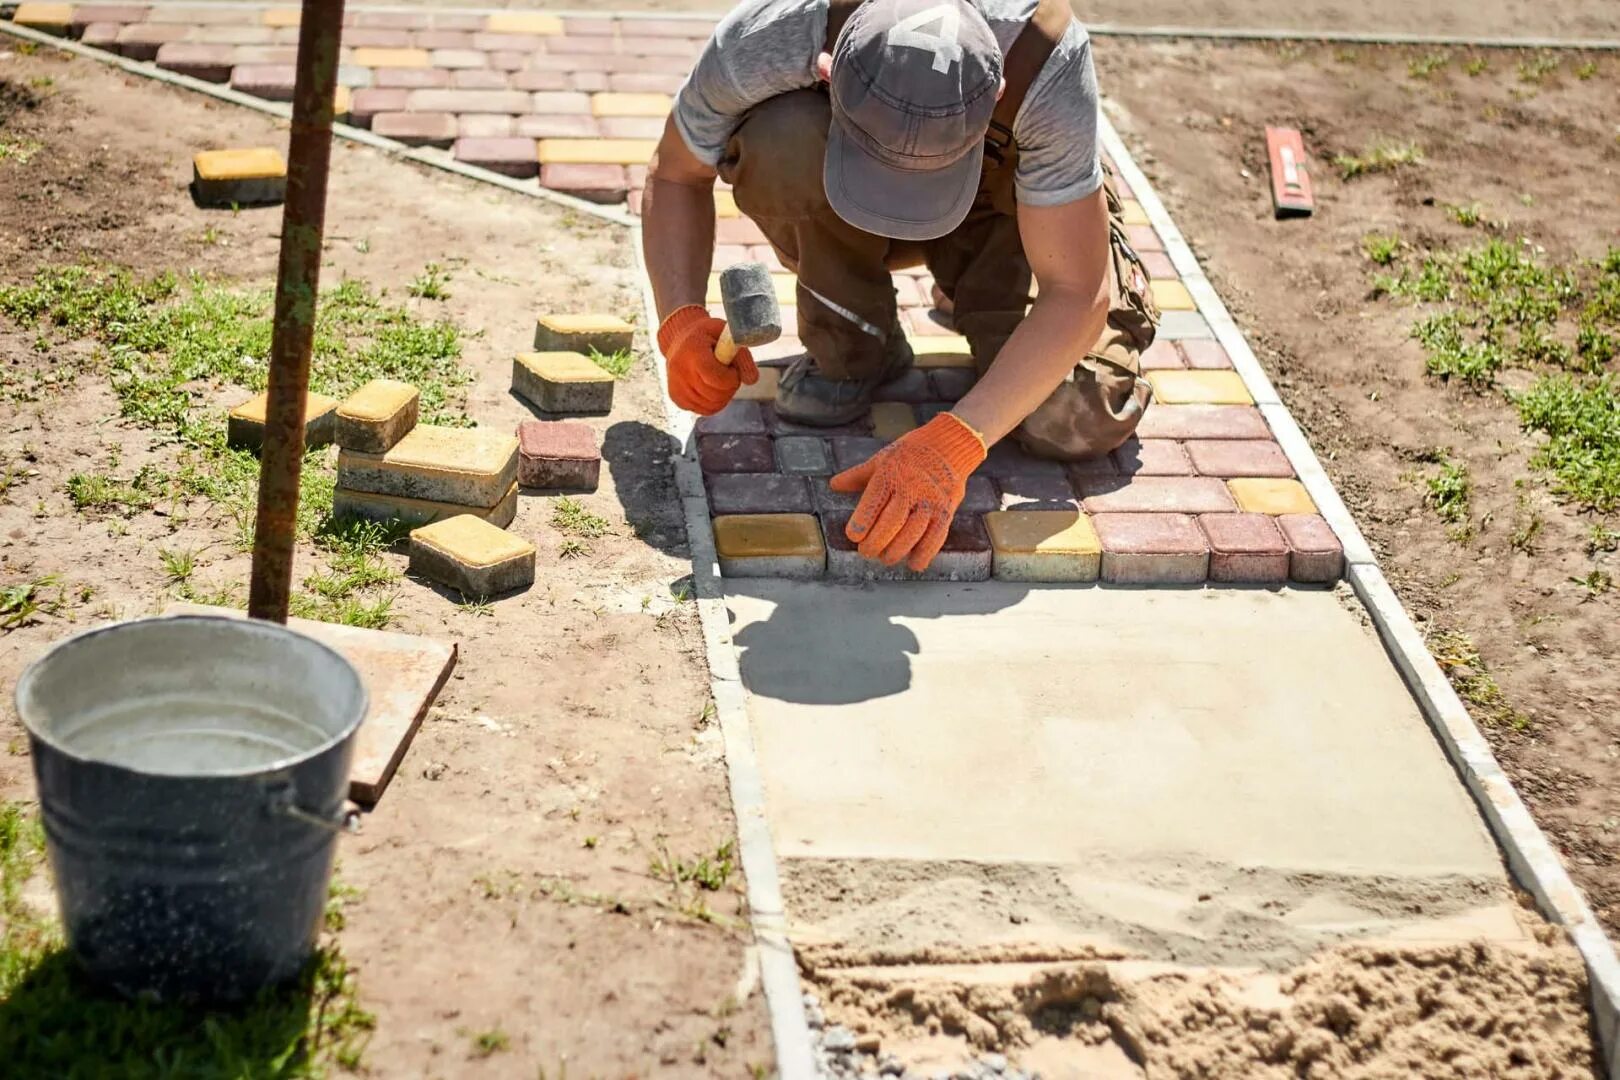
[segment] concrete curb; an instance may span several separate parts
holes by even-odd
[[[1200,267],[1195,256],[1111,123],[1103,116],[1100,140],[1163,240],[1173,264],[1264,414],[1298,475],[1345,547],[1348,580],[1376,627],[1384,645],[1468,791],[1476,801],[1517,882],[1533,895],[1543,915],[1566,928],[1587,966],[1597,1029],[1609,1078],[1620,1080],[1620,960],[1596,917],[1495,758],[1493,752],[1388,583],[1366,541],[1298,425],[1280,399],[1236,323]]]
[[[747,894],[777,1058],[778,1080],[816,1080],[817,1068],[783,902],[777,864],[747,706],[747,692],[742,683],[722,587],[709,506],[692,434],[696,418],[677,407],[669,396],[666,373],[654,339],[650,345],[662,393],[667,425],[682,450],[673,462],[685,517],[698,607],[711,678],[711,690],[722,734]],[[650,337],[659,323],[651,287],[644,268],[639,225],[630,229],[637,271],[641,276]]]
[[[402,159],[492,185],[522,195],[538,198],[622,227],[633,227],[634,221],[627,209],[613,209],[539,186],[538,181],[522,181],[453,160],[445,151],[410,147],[358,127],[337,123],[333,125],[334,136],[379,150]],[[150,62],[136,61],[85,45],[77,41],[40,32],[0,20],[0,33],[88,58],[155,81],[192,91],[290,122],[291,103],[269,101],[234,90],[226,85],[207,82],[163,69]]]

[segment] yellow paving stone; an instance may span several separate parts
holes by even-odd
[[[984,516],[993,549],[994,578],[1010,581],[1057,581],[1086,582],[1098,580],[1101,567],[1101,543],[1090,518],[1078,510],[1046,511],[1014,511],[995,511]]]
[[[194,156],[193,195],[202,206],[259,205],[280,202],[285,196],[287,165],[280,151],[263,147],[202,151]]]
[[[11,21],[15,24],[46,33],[64,36],[71,28],[73,7],[70,3],[45,3],[29,2],[18,5]]]
[[[1142,205],[1134,199],[1123,200],[1123,216],[1125,225],[1141,225],[1146,226],[1152,224]]]
[[[515,518],[518,502],[519,485],[514,481],[504,496],[491,507],[469,507],[461,504],[355,491],[340,487],[335,490],[332,513],[336,519],[355,518],[383,522],[399,521],[411,525],[422,525],[460,515],[471,514],[502,528],[509,526]]]
[[[286,28],[299,27],[301,20],[301,11],[297,8],[269,8],[262,13],[262,25],[273,28]]]
[[[667,93],[599,92],[592,95],[592,114],[597,117],[641,117],[664,118],[671,110],[674,100]]]
[[[874,436],[885,441],[894,441],[917,427],[916,416],[911,405],[899,402],[880,402],[871,406],[871,415]]]
[[[634,326],[617,316],[596,314],[555,314],[538,317],[533,349],[540,352],[555,351],[586,353],[593,349],[606,355],[632,349]]]
[[[227,444],[234,448],[258,449],[262,446],[267,408],[268,392],[261,392],[229,411],[227,419]],[[307,448],[323,446],[333,441],[335,411],[339,404],[336,399],[310,392],[305,397],[305,443]]]
[[[340,120],[347,118],[352,110],[352,91],[350,87],[340,85],[335,88],[334,95],[334,118]]]
[[[1196,303],[1185,285],[1176,280],[1153,280],[1150,285],[1152,296],[1160,311],[1197,311]]]
[[[960,335],[907,335],[914,354],[916,368],[936,368],[951,367],[970,368],[974,366],[971,350],[966,338]]]
[[[560,17],[543,13],[527,12],[497,12],[489,15],[486,21],[486,30],[495,33],[528,34],[553,36],[560,35],[565,31]]]
[[[775,272],[770,275],[779,304],[789,305],[796,304],[797,299],[796,288],[797,280],[795,274],[783,272]],[[712,273],[709,280],[706,304],[719,304],[724,302],[720,284],[720,274]]]
[[[461,514],[415,529],[410,536],[410,571],[457,590],[465,597],[490,597],[532,585],[535,577],[536,549],[532,544],[475,515]]]
[[[426,68],[432,65],[429,50],[416,48],[397,48],[361,47],[354,49],[350,62],[355,66],[377,68]]]
[[[540,164],[606,164],[639,165],[647,164],[656,149],[656,140],[626,139],[559,139],[539,139],[537,151]]]
[[[1237,478],[1226,481],[1240,511],[1272,515],[1317,514],[1317,508],[1302,483],[1294,479],[1256,478]]]
[[[817,578],[825,572],[826,551],[817,517],[808,514],[721,515],[713,520],[717,552],[723,574],[732,577],[766,576],[772,577]]]
[[[517,479],[518,440],[512,435],[488,429],[467,429],[419,425],[384,454],[370,454],[342,449],[338,461],[338,486],[351,490],[477,507],[494,506]]]
[[[774,401],[778,392],[781,369],[774,367],[758,367],[759,378],[757,382],[751,385],[742,385],[734,396],[735,400],[756,401]]]
[[[574,351],[542,351],[519,354],[513,364],[512,391],[544,412],[559,414],[605,414],[611,411],[614,391],[614,377],[584,355]]]
[[[400,381],[387,379],[376,379],[357,390],[337,408],[335,438],[341,447],[368,453],[383,453],[395,445],[415,427],[418,419],[420,394],[416,386]]]
[[[718,190],[714,193],[717,218],[737,218],[742,216],[732,192],[728,190],[723,191]]]
[[[1234,371],[1163,369],[1148,372],[1146,376],[1153,388],[1156,402],[1168,405],[1196,404],[1219,405],[1248,405],[1254,403],[1240,375]]]

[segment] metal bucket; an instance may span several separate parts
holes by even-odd
[[[17,709],[30,737],[48,849],[69,944],[90,974],[128,995],[170,1000],[238,1001],[295,975],[312,953],[320,930],[337,833],[355,820],[345,801],[355,733],[366,712],[367,694],[353,665],[325,645],[280,625],[217,616],[185,616],[142,620],[91,630],[61,642],[24,672],[16,691]]]

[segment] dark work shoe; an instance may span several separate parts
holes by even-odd
[[[781,375],[774,408],[777,414],[789,421],[815,427],[835,427],[850,423],[865,415],[870,410],[876,390],[901,375],[912,366],[913,354],[902,333],[896,332],[886,353],[884,367],[875,375],[860,379],[837,380],[821,375],[810,355],[801,356]]]

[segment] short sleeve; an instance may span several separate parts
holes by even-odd
[[[673,113],[675,126],[690,150],[700,160],[713,167],[721,158],[728,140],[751,108],[772,97],[816,85],[815,60],[825,43],[827,0],[744,0],[721,21],[676,98]]]
[[[1055,206],[1077,201],[1093,194],[1103,184],[1098,148],[1098,90],[1089,39],[1078,23],[1073,23],[1059,47],[1035,81],[1014,125],[1019,149],[1019,165],[1015,181],[1019,203],[1032,206]]]

